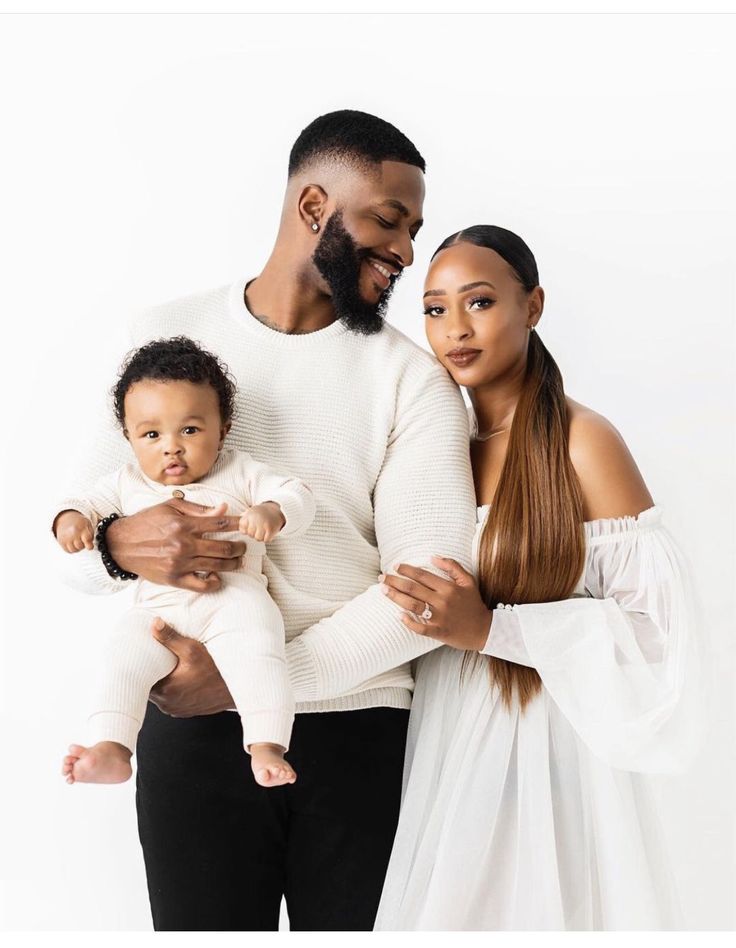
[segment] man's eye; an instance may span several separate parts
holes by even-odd
[[[429,306],[424,309],[424,315],[430,317],[435,317],[443,314],[443,310],[441,306]]]
[[[394,229],[397,225],[379,216],[375,216],[381,226],[385,229]]]

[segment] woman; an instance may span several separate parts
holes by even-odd
[[[605,418],[565,396],[560,371],[535,330],[545,304],[534,257],[522,239],[499,227],[475,226],[447,238],[432,258],[424,294],[427,338],[436,355],[459,385],[467,387],[473,411],[471,453],[479,511],[473,557],[478,581],[451,560],[435,559],[449,579],[401,563],[384,581],[384,591],[402,610],[406,626],[449,645],[420,658],[410,722],[401,816],[376,924],[377,929],[640,929],[676,926],[678,918],[645,773],[682,768],[695,746],[697,730],[697,677],[689,572],[621,436]]]

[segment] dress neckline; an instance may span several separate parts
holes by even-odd
[[[597,540],[610,537],[614,537],[618,534],[635,532],[654,527],[660,523],[663,512],[661,507],[655,504],[635,516],[627,515],[621,517],[601,518],[584,522],[583,526],[588,540]],[[481,517],[482,511],[488,511],[492,505],[490,504],[478,505],[476,514],[478,523],[485,519],[485,516]]]

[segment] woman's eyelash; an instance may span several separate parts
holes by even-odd
[[[488,297],[481,296],[469,300],[467,304],[468,306],[472,306],[478,303],[488,304],[489,306],[494,304],[496,301]],[[434,317],[442,314],[433,312],[434,311],[442,308],[438,306],[428,306],[423,311],[425,316]]]

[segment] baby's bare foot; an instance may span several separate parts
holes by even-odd
[[[251,765],[257,783],[265,787],[272,787],[295,782],[296,774],[292,767],[283,757],[284,750],[279,745],[264,743],[250,745]]]
[[[117,742],[103,741],[88,748],[81,745],[73,744],[69,746],[70,754],[64,757],[62,767],[62,775],[66,777],[66,782],[70,784],[77,782],[100,783],[121,783],[127,781],[132,775],[130,760],[132,756],[130,750]]]

